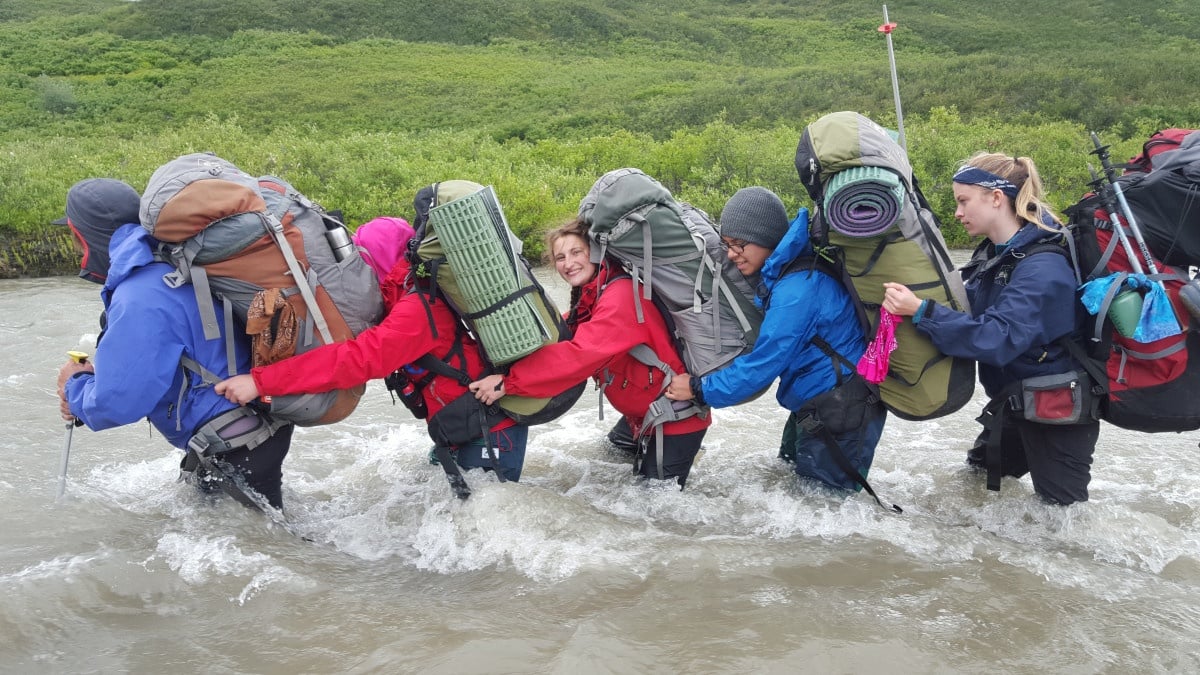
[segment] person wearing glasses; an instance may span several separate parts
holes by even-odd
[[[764,187],[742,188],[727,201],[718,224],[727,257],[756,289],[765,314],[758,338],[750,352],[733,360],[727,367],[699,378],[684,373],[674,377],[666,395],[673,400],[696,399],[717,409],[747,402],[778,379],[777,401],[791,413],[784,427],[778,456],[793,463],[795,473],[836,488],[854,490],[867,487],[866,479],[887,415],[876,394],[856,372],[856,364],[866,349],[866,341],[849,294],[838,280],[814,268],[808,228],[808,211],[802,208],[791,223],[780,197]],[[835,423],[830,412],[854,419],[847,423]],[[819,416],[825,423],[824,430],[812,424]],[[826,410],[824,415],[813,415],[814,411]]]

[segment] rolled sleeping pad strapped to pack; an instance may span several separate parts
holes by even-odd
[[[891,171],[877,167],[852,167],[834,174],[826,186],[825,207],[824,212],[831,228],[839,233],[852,237],[869,237],[881,235],[892,226],[900,216],[904,201],[905,189],[899,176]]]
[[[554,341],[539,308],[533,293],[534,284],[517,261],[521,251],[521,242],[511,233],[493,189],[489,186],[433,208],[429,211],[429,223],[439,236],[447,261],[454,271],[463,304],[460,308],[473,327],[490,361],[498,366],[509,364]]]
[[[442,297],[479,339],[484,358],[493,366],[501,365],[493,350],[508,364],[542,347],[571,337],[559,310],[535,279],[530,265],[521,254],[522,244],[509,228],[493,189],[468,180],[449,180],[430,185],[418,194],[428,197],[426,219],[418,206],[415,237],[408,247],[416,284]],[[540,398],[506,395],[497,403],[507,416],[523,424],[541,424],[556,418],[575,404],[586,385],[586,380],[554,397]],[[462,204],[443,210],[439,210],[465,198]]]

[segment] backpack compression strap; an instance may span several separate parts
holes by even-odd
[[[262,212],[260,214],[267,229],[271,234],[284,257],[298,289],[308,308],[318,331],[326,345],[334,342],[332,333],[314,295],[311,281],[302,269],[299,262],[286,239],[281,221],[270,213]]]
[[[658,397],[651,404],[644,418],[640,435],[644,438],[649,435],[648,430],[653,428],[656,444],[656,466],[658,479],[664,479],[664,436],[663,427],[666,423],[678,421],[695,416],[707,416],[710,407],[698,404],[694,401],[679,402],[668,399],[663,395],[675,374],[674,370],[667,364],[646,344],[639,344],[629,351],[629,355],[644,365],[661,370],[664,374],[663,384]],[[639,459],[642,454],[639,446]]]
[[[172,288],[178,288],[190,282],[193,286],[205,339],[214,340],[220,338],[220,329],[211,300],[213,296],[206,271],[203,266],[193,264],[194,259],[200,249],[200,244],[194,239],[189,239],[180,245],[172,246],[160,244],[154,252],[154,259],[169,263],[175,269],[162,277],[165,284]],[[230,305],[226,310],[227,325],[231,325],[228,320],[232,313]]]
[[[897,513],[903,513],[903,509],[894,503],[889,507],[884,504],[866,479],[852,465],[842,449],[836,438],[820,419],[813,415],[807,415],[798,422],[805,431],[820,439],[825,445],[834,461],[844,474],[865,490],[876,502],[880,507]],[[848,379],[861,376],[857,374],[856,366],[835,350],[821,336],[814,336],[810,341],[831,359],[836,379],[835,387],[843,385]],[[876,402],[880,401],[877,391],[872,384],[871,390]],[[852,371],[847,375],[843,375],[840,365],[844,365]],[[858,444],[862,445],[864,440],[860,434]]]

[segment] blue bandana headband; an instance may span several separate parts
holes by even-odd
[[[1006,179],[978,167],[968,165],[960,168],[953,177],[952,182],[970,185],[978,185],[990,189],[998,189],[1011,198],[1015,199],[1019,191],[1018,187]]]

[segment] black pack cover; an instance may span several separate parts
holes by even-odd
[[[1200,266],[1200,133],[1192,133],[1185,138],[1177,149],[1160,155],[1156,160],[1154,169],[1148,173],[1132,173],[1122,176],[1118,180],[1146,242],[1152,252],[1162,263],[1186,269],[1190,266]],[[1094,199],[1090,205],[1099,221],[1111,221],[1111,217]]]

